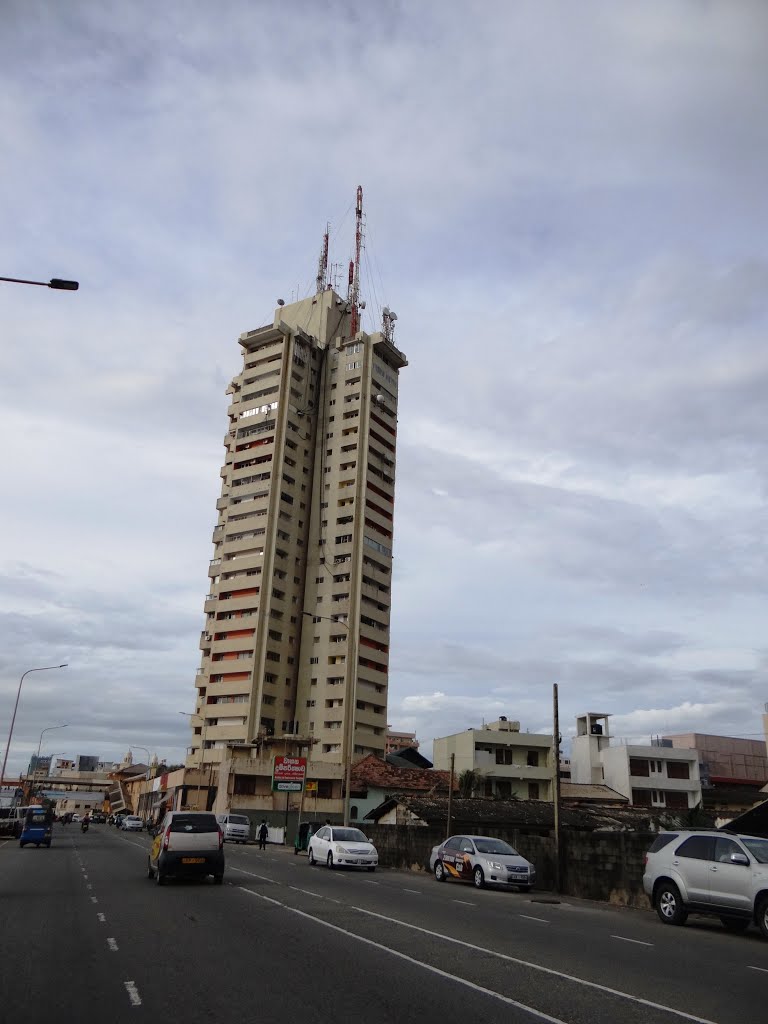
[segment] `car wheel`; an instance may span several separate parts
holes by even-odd
[[[476,888],[481,889],[484,887],[485,883],[484,874],[482,868],[478,866],[474,869],[473,876],[473,881]]]
[[[164,885],[166,880],[164,875],[161,873],[159,865],[155,873],[155,881],[158,886]]]
[[[521,885],[518,887],[520,892],[527,893],[531,892],[531,886],[529,885]]]
[[[758,906],[756,918],[758,926],[762,935],[766,939],[768,939],[768,899],[763,898]]]
[[[52,842],[48,841],[44,844],[47,847],[45,848],[49,848],[51,847],[51,843]]]
[[[370,872],[375,872],[376,868],[376,866],[370,866],[366,869]]]
[[[655,894],[655,902],[657,914],[663,923],[674,925],[684,925],[688,915],[685,909],[677,886],[670,882],[664,882],[659,885]]]
[[[19,843],[20,848],[25,848],[23,847],[27,844],[25,842],[21,841]]]
[[[435,878],[438,882],[442,882],[446,881],[446,872],[442,861],[438,860],[435,864],[434,871]]]
[[[721,917],[720,920],[727,931],[735,933],[744,933],[748,928],[750,923],[748,919],[737,918]]]
[[[334,862],[333,855],[330,851],[327,858],[327,867],[332,870],[334,869]]]
[[[219,874],[221,875],[215,875],[214,878],[214,884],[218,885],[222,885],[223,883],[224,878],[223,874]]]
[[[153,879],[154,875],[154,872],[152,868],[150,861],[148,857],[147,866],[147,879]]]
[[[316,863],[312,847],[310,846],[308,850],[308,862],[310,866],[314,866]]]

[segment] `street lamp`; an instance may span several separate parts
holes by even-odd
[[[347,656],[345,679],[344,734],[343,741],[344,781],[343,826],[348,826],[350,822],[351,774],[354,742],[354,713],[356,708],[357,670],[357,654],[356,631],[352,630],[347,622],[339,616],[325,616],[303,610],[302,615],[315,619],[324,619],[344,626],[348,633]]]
[[[204,715],[197,713],[188,713],[179,711],[178,713],[187,717],[193,718],[198,717],[202,718],[200,757],[198,768],[198,774],[195,806],[199,810],[201,784],[201,780],[204,764],[205,736],[207,725],[207,720]],[[206,800],[206,808],[208,803],[208,794]]]
[[[32,774],[34,779],[37,774],[39,766],[40,754],[43,736],[46,732],[62,728],[68,727],[69,723],[63,723],[65,724],[46,728],[41,731],[37,751],[35,758],[35,766]]]
[[[6,766],[11,743],[20,696],[24,678],[30,673],[57,669],[67,667],[67,663],[63,663],[55,666],[47,666],[29,669],[22,674],[18,688],[12,716],[8,739],[5,752],[2,768],[0,772],[0,782],[4,779]]]
[[[42,286],[57,290],[79,290],[79,282],[70,280],[54,278],[47,282],[13,278],[7,277],[0,277],[0,281],[5,282]]]

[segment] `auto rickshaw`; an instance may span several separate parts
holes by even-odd
[[[299,825],[298,831],[295,837],[294,844],[294,854],[297,855],[301,851],[306,851],[308,847],[311,837],[323,824],[319,822],[302,821]]]
[[[29,844],[34,844],[38,848],[42,845],[50,849],[52,838],[53,811],[51,807],[46,808],[34,806],[27,809],[22,830],[19,839],[19,844],[21,848]]]

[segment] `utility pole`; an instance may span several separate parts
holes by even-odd
[[[554,683],[553,688],[553,775],[552,779],[553,789],[553,814],[555,849],[555,889],[559,894],[562,890],[562,855],[560,817],[560,774],[559,770],[560,754],[559,708],[558,695],[558,684]]]
[[[452,807],[452,799],[454,780],[455,757],[455,753],[452,753],[450,759],[450,776],[449,783],[448,806],[447,816],[446,839],[450,837],[451,833]]]

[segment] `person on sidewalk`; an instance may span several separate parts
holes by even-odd
[[[266,845],[268,833],[268,827],[265,819],[263,819],[257,833],[259,846],[259,850],[266,850]]]

